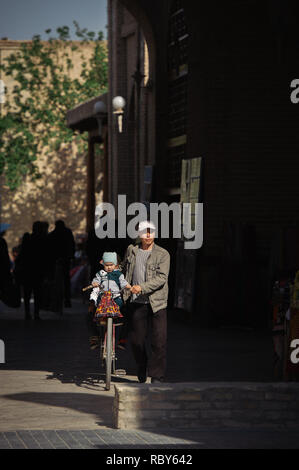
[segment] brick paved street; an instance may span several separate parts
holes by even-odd
[[[148,431],[134,430],[117,430],[112,428],[112,410],[114,387],[108,392],[104,388],[104,376],[99,367],[97,354],[89,349],[84,315],[86,307],[81,300],[73,300],[73,308],[67,309],[61,317],[49,312],[41,312],[41,322],[24,320],[22,307],[18,310],[8,309],[1,304],[0,317],[0,337],[5,343],[6,363],[0,365],[0,449],[19,448],[64,448],[68,449],[77,448],[91,449],[100,448],[242,448],[251,447],[280,448],[297,447],[299,442],[299,433],[273,430],[242,430],[202,429],[186,431],[156,429]],[[168,382],[212,381],[272,381],[272,364],[271,337],[260,332],[232,330],[200,330],[177,320],[170,320],[168,332],[169,339],[168,354]],[[128,374],[123,377],[113,377],[113,382],[136,383],[135,365],[130,351],[120,354],[118,368],[125,368]]]
[[[208,429],[204,431],[195,430],[191,432],[168,432],[167,436],[160,430],[151,432],[138,430],[109,430],[100,429],[96,430],[36,430],[0,432],[0,449],[119,449],[167,449],[171,450],[186,449],[299,449],[299,431],[291,432],[267,430],[248,430]]]

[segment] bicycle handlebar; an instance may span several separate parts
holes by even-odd
[[[100,289],[100,293],[102,293],[106,292],[106,291],[102,289],[101,290],[99,286],[94,286],[91,284],[83,288],[82,289],[83,292],[93,288],[98,288]],[[124,288],[120,290],[122,291],[126,288],[124,287]]]
[[[83,288],[82,289],[83,292],[90,289],[94,287],[92,284],[90,285],[89,285]]]

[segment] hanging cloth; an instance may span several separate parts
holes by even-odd
[[[95,320],[99,318],[105,318],[109,317],[118,318],[122,318],[123,316],[120,311],[119,307],[113,299],[111,294],[111,290],[107,290],[109,291],[104,292],[101,298],[101,300],[96,310],[95,315]]]

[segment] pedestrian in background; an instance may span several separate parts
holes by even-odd
[[[0,296],[2,297],[5,295],[4,292],[5,289],[10,276],[11,266],[11,264],[8,251],[7,243],[4,237],[5,233],[4,227],[1,223],[0,226]]]
[[[47,238],[44,232],[43,224],[39,221],[34,221],[32,228],[32,232],[28,237],[28,234],[24,234],[16,270],[23,286],[24,290],[25,319],[31,319],[30,304],[31,297],[33,293],[34,305],[34,320],[40,320],[40,315],[39,315],[41,299],[43,281],[45,277],[47,269],[47,255],[48,249],[47,242]]]
[[[58,219],[55,223],[55,229],[48,234],[49,247],[49,251],[52,275],[53,278],[55,275],[56,262],[61,262],[63,270],[64,294],[64,305],[66,308],[71,307],[71,297],[70,274],[71,260],[74,256],[75,250],[75,240],[72,231],[66,227],[64,221]]]
[[[9,224],[0,224],[0,299],[8,306],[14,308],[18,308],[21,302],[20,291],[16,282],[14,274],[12,268],[12,264],[10,259],[6,240],[4,238],[6,231],[10,226]]]

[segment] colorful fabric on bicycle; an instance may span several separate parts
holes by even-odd
[[[101,299],[100,303],[95,313],[95,319],[99,318],[112,317],[119,318],[123,317],[123,316],[120,311],[119,307],[113,299],[110,290],[109,290],[105,292],[104,292]]]

